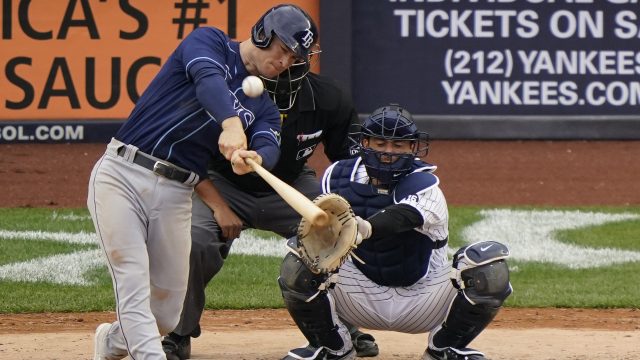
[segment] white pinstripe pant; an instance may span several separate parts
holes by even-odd
[[[447,246],[440,249],[434,250],[427,275],[409,287],[390,287],[378,285],[364,275],[351,261],[347,261],[340,269],[337,283],[330,293],[334,299],[338,315],[343,319],[356,326],[377,330],[388,330],[414,334],[429,332],[439,326],[444,320],[450,305],[456,295],[456,290],[453,286],[449,277],[452,266],[446,255]]]

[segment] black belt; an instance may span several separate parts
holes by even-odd
[[[435,242],[434,249],[439,249],[447,245],[448,241],[448,237],[442,240],[436,240]]]
[[[185,184],[193,174],[189,171],[181,169],[170,163],[159,159],[155,159],[140,151],[137,151],[132,162],[152,171],[156,174],[172,180],[178,181]],[[117,154],[123,157],[126,151],[126,146],[123,146],[118,149]]]

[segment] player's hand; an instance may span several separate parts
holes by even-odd
[[[371,235],[372,231],[372,227],[370,222],[356,215],[357,227],[360,238],[360,242],[358,242],[358,244],[363,240],[368,239]]]
[[[226,240],[231,240],[235,239],[239,237],[242,230],[242,222],[240,218],[227,206],[220,206],[215,209],[213,214],[216,221],[220,228],[222,233],[222,237]]]
[[[252,150],[237,150],[233,152],[230,162],[231,161],[233,172],[239,175],[243,175],[253,171],[253,169],[245,160],[246,158],[250,158],[260,165],[262,164],[262,159],[260,155],[256,152]]]
[[[218,224],[221,230],[223,238],[227,240],[232,240],[239,237],[242,227],[242,221],[228,205],[226,201],[221,195],[211,180],[207,178],[196,185],[195,190],[202,201],[213,211],[214,217]]]
[[[235,116],[222,121],[221,128],[223,129],[218,141],[219,149],[226,159],[230,160],[234,151],[247,149],[247,142],[242,123],[239,117]]]

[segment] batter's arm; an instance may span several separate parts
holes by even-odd
[[[202,200],[213,212],[213,216],[220,228],[224,239],[231,240],[238,238],[242,229],[242,221],[228,205],[226,201],[221,195],[213,183],[210,179],[205,179],[199,183],[195,188],[196,192]]]

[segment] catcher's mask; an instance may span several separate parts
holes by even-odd
[[[274,7],[267,11],[256,23],[252,28],[251,37],[252,42],[256,47],[263,48],[267,48],[271,43],[274,35],[278,37],[300,60],[304,60],[308,58],[311,50],[318,39],[318,33],[316,25],[310,16],[303,10],[296,5],[288,4],[282,4]]]
[[[410,171],[415,157],[425,157],[428,153],[429,135],[425,132],[419,131],[409,112],[395,103],[375,110],[362,124],[359,131],[351,138],[358,143],[357,148],[370,178],[375,179],[375,186],[388,189],[392,189],[399,180]],[[373,139],[380,139],[388,141],[411,141],[411,148],[410,152],[389,152],[379,151],[365,145],[364,141],[369,142]]]
[[[281,112],[290,110],[294,104],[298,93],[306,76],[310,70],[312,59],[316,58],[315,54],[319,54],[322,50],[313,50],[310,54],[309,58],[304,60],[300,60],[290,66],[290,67],[274,78],[268,78],[260,76],[270,97],[277,105]]]

